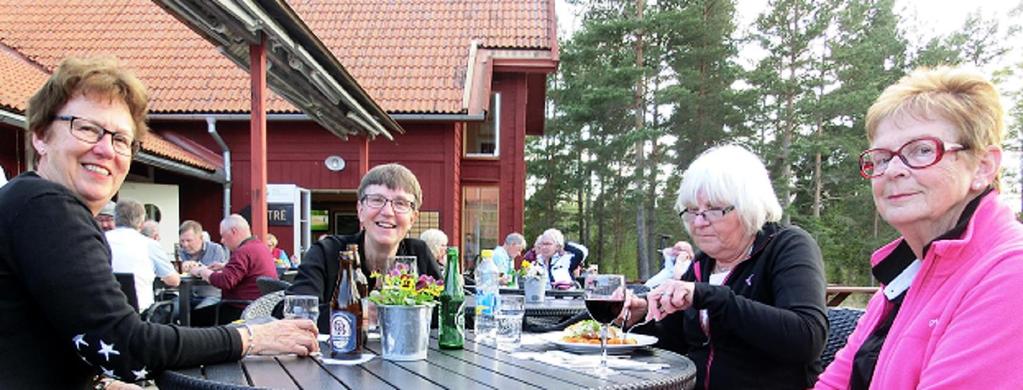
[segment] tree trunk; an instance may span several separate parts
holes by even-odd
[[[635,142],[636,178],[634,182],[637,186],[637,203],[636,226],[638,270],[639,277],[644,280],[649,277],[650,273],[648,238],[647,210],[646,203],[642,198],[645,193],[642,188],[646,182],[645,177],[645,172],[648,167],[645,158],[645,139],[641,137]],[[635,132],[643,132],[645,125],[645,76],[643,71],[644,67],[644,33],[642,25],[645,0],[636,0],[636,19],[640,26],[636,29],[636,38],[634,46],[635,58],[635,67],[641,72],[635,83],[634,97]]]

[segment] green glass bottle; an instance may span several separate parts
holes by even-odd
[[[465,324],[464,306],[465,300],[465,295],[459,261],[458,247],[449,247],[447,250],[445,272],[444,288],[439,298],[440,303],[439,308],[440,321],[439,326],[439,347],[443,349],[462,349],[464,344]]]

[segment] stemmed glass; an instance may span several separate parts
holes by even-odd
[[[584,289],[585,305],[592,319],[601,324],[600,342],[601,348],[601,357],[600,364],[595,370],[595,374],[601,377],[605,377],[616,372],[607,367],[607,336],[609,324],[618,317],[624,307],[625,299],[625,284],[623,275],[597,274],[591,274],[585,278]]]

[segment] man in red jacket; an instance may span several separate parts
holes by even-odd
[[[193,314],[192,325],[207,325],[224,324],[239,319],[246,303],[232,303],[231,300],[248,301],[257,299],[261,295],[256,282],[259,276],[277,277],[274,261],[268,247],[260,240],[252,235],[250,226],[244,218],[236,214],[232,214],[220,222],[221,241],[231,253],[229,260],[223,268],[216,271],[205,266],[194,268],[189,272],[194,276],[201,278],[222,291],[222,300],[229,300],[221,305],[196,310]],[[214,321],[214,313],[219,308],[219,317]]]

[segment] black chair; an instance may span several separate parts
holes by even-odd
[[[114,275],[117,281],[120,285],[121,290],[125,295],[129,304],[133,307],[137,313],[139,309],[137,294],[135,287],[135,281],[132,273],[119,273],[115,272]]]
[[[822,367],[826,368],[834,359],[836,353],[844,347],[847,342],[849,336],[856,326],[859,319],[863,314],[863,310],[848,308],[828,308],[828,315],[829,329],[824,350],[820,358]]]
[[[159,389],[168,390],[183,390],[187,389],[212,390],[231,390],[254,389],[253,387],[242,385],[223,383],[201,378],[194,377],[168,370],[156,376],[155,382]]]
[[[257,285],[260,291],[261,295],[266,295],[274,292],[279,291],[285,290],[291,286],[291,283],[283,280],[280,280],[265,276],[261,276],[257,278]]]

